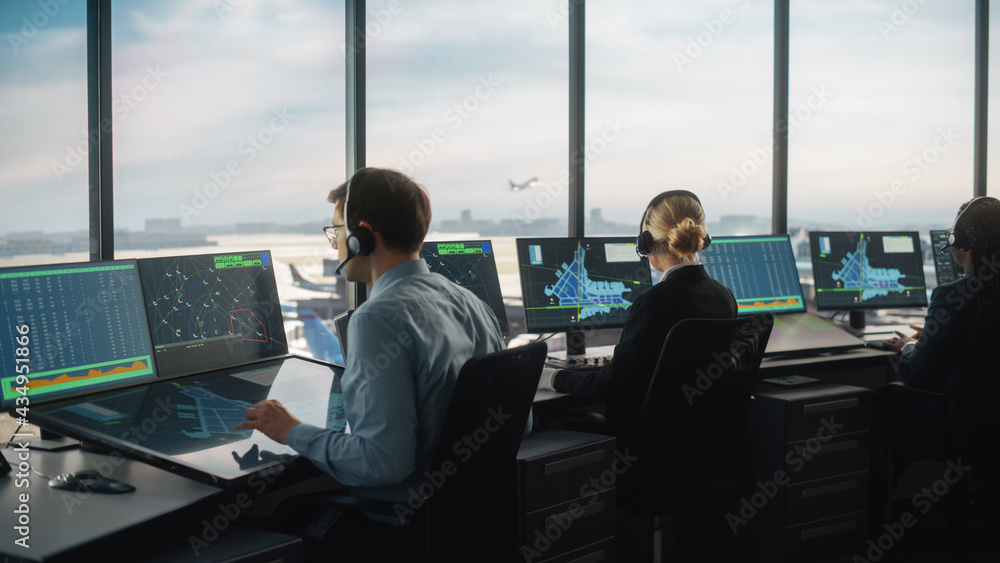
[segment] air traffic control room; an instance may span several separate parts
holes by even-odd
[[[4,0],[0,5],[0,303],[0,556],[10,562],[134,561],[873,562],[995,561],[1000,433],[994,413],[1000,313],[1000,133],[990,116],[1000,58],[989,37],[1000,25],[987,0],[793,1],[769,0],[487,0]]]

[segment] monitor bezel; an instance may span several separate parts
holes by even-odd
[[[523,255],[522,248],[526,254],[528,245],[539,241],[543,242],[562,241],[599,241],[636,244],[636,238],[628,236],[586,236],[582,237],[520,237],[515,239],[515,249],[517,257],[519,279],[524,313],[525,330],[529,333],[539,334],[565,332],[580,330],[613,329],[619,329],[625,326],[626,319],[623,318],[620,322],[597,322],[585,321],[554,326],[548,325],[541,326],[532,322],[527,310],[527,304],[525,298],[525,287],[527,283],[525,268],[521,268],[522,261],[528,257]],[[647,257],[641,257],[636,254],[637,261],[649,272],[648,286],[640,294],[655,285],[652,279],[652,271]]]
[[[127,264],[132,266],[135,273],[136,289],[140,298],[139,308],[147,331],[147,341],[150,345],[150,366],[152,373],[139,379],[132,379],[95,387],[86,387],[65,393],[48,396],[35,396],[29,395],[31,405],[48,404],[56,401],[78,397],[108,390],[120,389],[152,382],[160,379],[156,359],[155,348],[152,343],[148,320],[146,313],[145,302],[137,259],[120,259],[83,262],[52,263],[29,265],[23,265],[0,268],[0,272],[37,268],[93,267],[97,265]],[[16,396],[12,404],[4,404],[2,395],[0,395],[0,412],[4,412],[14,415],[17,409],[26,406],[17,404]]]
[[[918,231],[893,230],[887,231],[822,231],[818,230],[809,232],[810,255],[813,277],[813,295],[818,310],[825,311],[880,310],[911,309],[926,308],[928,304],[926,289],[926,278],[923,268],[923,256],[920,244],[920,236]],[[816,281],[816,265],[818,242],[818,237],[822,235],[851,235],[854,234],[889,235],[903,235],[912,236],[917,245],[915,254],[920,257],[920,266],[917,270],[923,282],[924,289],[919,294],[921,303],[907,304],[853,304],[847,305],[839,304],[833,305],[821,304]]]

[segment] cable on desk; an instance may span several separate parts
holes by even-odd
[[[25,425],[25,423],[21,423],[14,432],[7,442],[5,448],[10,448],[12,443],[13,443],[14,438],[19,434],[21,430]]]

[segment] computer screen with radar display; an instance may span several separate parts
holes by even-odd
[[[810,233],[810,245],[816,294],[817,308],[823,310],[842,310],[888,308],[925,307],[927,302],[922,253],[918,232],[823,232],[815,231]]]
[[[490,307],[497,319],[503,335],[509,335],[509,325],[503,300],[492,242],[487,240],[471,240],[467,241],[425,241],[419,254],[427,263],[431,272],[441,274],[453,282],[467,289]]]
[[[639,295],[651,286],[651,273],[648,260],[635,254],[635,237],[585,237],[581,238],[543,238],[517,239],[516,243],[526,327],[529,332],[554,332],[582,328],[619,328],[624,326],[632,304]]]
[[[161,376],[171,377],[245,364],[257,360],[285,355],[288,351],[270,252],[266,251],[149,258],[138,261],[150,331]]]
[[[6,321],[0,329],[0,394],[3,408],[11,408],[156,378],[156,370],[135,259],[118,261],[17,267],[0,269],[0,311]]]

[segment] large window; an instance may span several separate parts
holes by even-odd
[[[337,289],[328,260],[337,258],[320,229],[331,222],[334,207],[326,203],[327,193],[343,181],[345,172],[345,11],[343,1],[297,0],[244,2],[205,0],[168,1],[114,1],[112,19],[115,227],[116,257],[271,250],[282,305],[312,309],[325,319],[346,308],[342,284]],[[319,287],[293,281],[290,264]],[[290,342],[301,336],[300,325],[289,318]]]
[[[974,0],[939,3],[905,3],[904,7],[866,2],[794,2],[791,14],[790,98],[793,116],[799,123],[789,141],[789,227],[885,230],[909,226],[922,231],[949,226],[960,203],[972,195],[974,48]]]
[[[434,215],[431,238],[448,239],[480,237],[494,240],[504,295],[520,296],[513,237],[541,234],[563,236],[567,233],[568,99],[568,27],[556,13],[558,6],[526,0],[482,2],[440,1],[419,3],[391,1],[368,1],[367,164],[398,169],[410,175],[429,191]]]
[[[0,1],[0,131],[0,198],[4,215],[0,223],[0,266],[18,264],[89,260],[88,175],[89,143],[87,111],[86,5],[84,0],[44,3],[26,0]]]
[[[806,234],[807,230],[866,231],[918,231],[924,251],[927,288],[936,285],[928,231],[949,227],[960,204],[973,194],[974,0],[952,2],[885,4],[860,1],[831,3],[816,1],[793,2],[791,9],[790,122],[788,200],[788,225],[796,240],[801,272],[807,284],[813,281]]]
[[[770,231],[772,178],[773,3],[742,0],[715,0],[708,2],[646,0],[624,4],[597,1],[587,5],[586,88],[587,121],[586,228],[588,233],[636,234],[642,211],[653,196],[667,189],[688,189],[698,194],[704,205],[712,234],[750,234]]]

